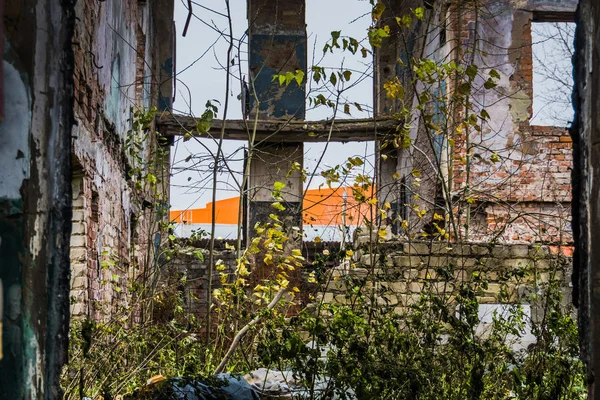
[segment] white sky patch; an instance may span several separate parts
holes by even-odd
[[[572,65],[571,57],[574,49],[573,44],[575,23],[532,23],[533,80],[533,117],[531,121],[531,125],[542,125],[564,127],[569,127],[574,116],[571,100],[571,95],[573,86]]]
[[[186,37],[181,36],[188,13],[186,1],[176,1],[175,18],[177,29],[177,89],[174,107],[176,113],[201,115],[208,100],[215,99],[220,102],[218,118],[222,118],[225,96],[225,72],[222,67],[226,64],[227,41],[215,28],[226,29],[228,20],[218,13],[227,14],[223,0],[209,0],[201,3],[205,8],[195,5],[193,9],[196,16],[192,17]],[[334,30],[341,30],[343,35],[351,36],[360,41],[366,37],[366,30],[369,25],[371,5],[365,0],[353,0],[350,7],[348,0],[307,0],[308,68],[315,64],[327,67],[331,72],[342,67],[353,70],[351,82],[361,81],[342,94],[343,102],[359,102],[364,110],[361,114],[353,105],[351,115],[339,113],[337,118],[363,118],[371,116],[373,91],[372,68],[372,57],[360,58],[360,52],[353,56],[349,52],[329,54],[321,60],[323,47]],[[202,207],[212,200],[212,155],[217,149],[216,141],[210,139],[190,140],[185,142],[179,137],[172,150],[171,209],[185,209]],[[349,157],[366,155],[369,161],[362,172],[373,174],[373,142],[365,143],[330,143],[318,169],[316,164],[326,146],[322,144],[305,144],[305,168],[316,175],[309,187],[314,188],[325,182],[320,176],[320,171],[342,163]],[[247,39],[245,32],[247,28],[246,7],[231,7],[234,36],[240,50],[236,54],[228,96],[229,102],[227,119],[242,119],[241,103],[238,97],[241,91],[239,77],[247,79]],[[244,156],[243,148],[246,143],[242,141],[224,141],[223,152],[228,161],[218,175],[217,200],[238,195]],[[311,110],[307,103],[307,120],[331,119],[333,113],[331,109],[323,107]],[[336,96],[325,91],[323,95]]]

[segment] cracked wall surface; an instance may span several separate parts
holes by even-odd
[[[406,86],[405,100],[418,106],[414,90],[420,93],[427,86],[418,81],[413,88],[410,78],[407,54],[427,58],[437,63],[453,61],[465,67],[472,64],[478,67],[470,88],[470,111],[459,109],[450,115],[442,132],[439,155],[432,147],[422,121],[413,115],[411,134],[412,147],[386,150],[394,156],[379,162],[381,186],[392,187],[383,194],[390,202],[399,201],[401,181],[414,182],[414,170],[419,172],[419,187],[413,190],[432,204],[444,192],[439,183],[440,175],[447,182],[448,198],[452,198],[456,209],[469,209],[469,240],[497,240],[510,243],[549,242],[572,242],[572,233],[569,219],[571,195],[570,174],[572,166],[572,142],[567,130],[557,127],[532,125],[533,79],[531,21],[571,19],[577,1],[482,1],[476,10],[472,5],[458,6],[437,1],[430,7],[418,0],[410,4],[391,2],[392,14],[401,16],[418,6],[424,7],[424,17],[420,20],[415,17],[408,31],[393,32],[376,54],[377,73],[375,90],[378,95],[377,112],[381,115],[400,111],[401,104],[385,98],[384,83],[396,77]],[[435,93],[442,94],[449,102],[456,89],[453,79],[445,79]],[[457,121],[471,113],[477,118],[479,127],[457,127]],[[483,89],[492,71],[498,75],[495,88]],[[435,113],[435,100],[430,100],[424,105],[426,112]],[[418,206],[431,208],[426,201],[414,200]],[[484,120],[478,116],[483,110],[490,116]],[[401,179],[385,178],[393,173]],[[466,222],[463,210],[460,223]],[[434,164],[439,165],[439,171],[435,170]]]
[[[166,204],[157,204],[157,193],[140,193],[131,177],[134,165],[146,165],[153,161],[157,150],[167,151],[168,147],[160,145],[156,137],[149,136],[132,152],[131,138],[144,133],[134,132],[132,126],[136,110],[147,110],[150,106],[169,111],[172,100],[173,14],[173,1],[145,2],[134,0],[109,0],[104,2],[79,1],[76,6],[77,20],[73,42],[75,57],[75,115],[77,123],[73,130],[73,233],[71,239],[72,276],[71,281],[71,311],[74,316],[105,320],[121,306],[129,304],[130,297],[127,289],[131,280],[140,275],[149,262],[148,254],[157,212]],[[159,166],[161,185],[157,192],[168,186],[168,168]],[[157,173],[146,166],[143,171]],[[168,156],[162,160],[168,164]]]

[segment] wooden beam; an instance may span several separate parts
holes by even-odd
[[[369,119],[336,120],[334,124],[330,121],[268,120],[259,120],[256,126],[255,142],[344,142],[380,140],[394,133],[399,123],[397,119],[387,118]],[[208,133],[204,134],[199,134],[196,128],[199,119],[189,116],[170,114],[166,113],[157,118],[157,124],[160,132],[166,136],[183,136],[187,134],[197,137],[219,138],[221,133],[222,120],[214,120]],[[248,141],[254,129],[254,120],[227,120],[224,139],[229,140],[239,140]]]

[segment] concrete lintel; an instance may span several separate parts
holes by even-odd
[[[526,5],[521,9],[524,10],[534,12],[534,21],[539,22],[570,22],[574,20],[575,12],[578,4],[578,0],[528,0]]]
[[[256,142],[342,142],[380,140],[394,132],[399,122],[395,119],[387,117],[373,119],[360,119],[328,121],[304,121],[292,120],[288,121],[274,120],[259,120],[256,126],[256,133],[255,138]],[[199,119],[189,116],[165,114],[159,118],[157,122],[161,133],[166,136],[182,136],[189,133],[197,137],[207,137],[216,138],[220,137],[222,120],[214,120],[208,134],[201,135],[197,133],[196,128]],[[227,120],[224,139],[231,140],[243,140],[248,141],[254,129],[254,120]]]

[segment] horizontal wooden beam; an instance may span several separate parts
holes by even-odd
[[[273,120],[259,120],[256,125],[255,136],[255,142],[343,142],[381,140],[395,132],[399,123],[397,119],[389,118],[340,120],[330,121],[305,121],[293,120],[289,121]],[[199,134],[197,129],[198,119],[193,117],[173,114],[164,114],[157,118],[158,129],[164,136],[183,136],[187,134],[197,137],[219,138],[221,134],[222,120],[214,120],[208,133]],[[229,120],[225,122],[225,130],[224,139],[249,141],[254,131],[254,120]]]

